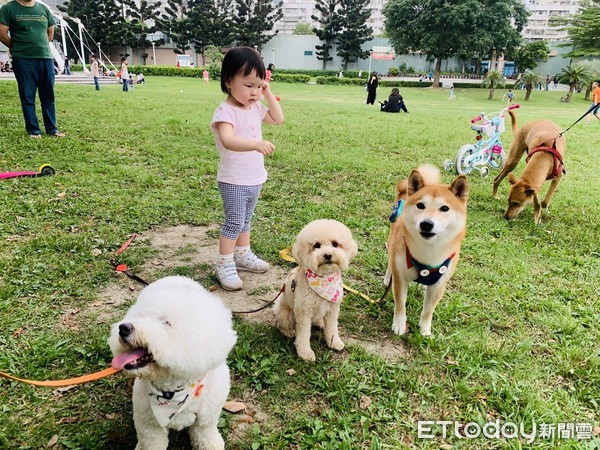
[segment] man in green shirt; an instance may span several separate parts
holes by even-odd
[[[54,33],[55,21],[49,9],[44,5],[33,0],[13,0],[4,5],[0,10],[0,41],[10,49],[13,61],[13,69],[17,81],[26,130],[32,138],[41,138],[41,132],[36,114],[36,92],[39,90],[45,132],[49,135],[63,137],[56,124],[56,120],[54,88],[54,69],[53,58],[49,48],[49,42],[53,39]]]

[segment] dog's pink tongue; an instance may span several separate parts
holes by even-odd
[[[146,352],[145,350],[140,348],[132,351],[121,354],[113,358],[111,365],[115,370],[119,370],[123,369],[125,365],[138,359],[142,357]]]

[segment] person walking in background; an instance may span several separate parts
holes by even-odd
[[[600,122],[600,118],[598,114],[600,109],[600,89],[598,80],[592,83],[592,106],[595,106],[591,112]],[[586,122],[589,126],[590,122],[590,114],[588,114],[586,118]]]
[[[122,91],[124,92],[128,92],[128,85],[129,87],[128,79],[129,81],[128,65],[127,58],[122,56],[121,61],[121,66],[120,75],[122,83]]]
[[[32,0],[12,0],[0,8],[0,41],[9,48],[13,58],[13,69],[18,86],[19,95],[27,133],[33,138],[41,139],[41,132],[36,114],[36,92],[39,94],[45,131],[48,135],[60,137],[65,135],[59,131],[56,122],[56,115],[54,85],[55,75],[52,55],[48,43],[53,40],[54,34],[55,21],[47,6]]]
[[[71,75],[71,68],[70,59],[67,57],[65,57],[64,62],[64,74],[67,75]]]
[[[509,89],[507,93],[503,95],[502,99],[503,101],[505,97],[508,99],[507,104],[509,105],[513,104],[513,101],[517,98],[515,94],[513,93],[511,89]]]
[[[548,91],[550,86],[551,78],[550,79],[549,75],[548,73],[545,79],[545,91]]]
[[[220,158],[217,174],[217,180],[223,203],[225,220],[221,230],[219,241],[219,254],[216,266],[216,276],[224,290],[237,290],[242,288],[243,284],[236,271],[243,270],[258,273],[266,272],[269,268],[269,264],[255,255],[251,250],[250,241],[251,220],[263,185],[267,178],[267,173],[264,166],[264,156],[269,155],[275,150],[275,144],[262,139],[262,123],[277,125],[283,123],[284,117],[281,107],[266,81],[266,71],[260,54],[254,49],[247,47],[231,48],[225,55],[221,70],[221,90],[228,96],[217,108],[212,119],[211,124]],[[260,102],[261,96],[267,101],[267,107]]]
[[[207,85],[209,84],[209,73],[207,69],[204,69],[203,74],[203,76],[204,84]]]
[[[454,85],[451,85],[450,90],[450,95],[448,100],[451,101],[455,100],[456,98],[454,90]]]
[[[100,76],[98,62],[96,54],[92,54],[90,58],[91,58],[91,72],[94,80],[95,88],[98,92],[100,89],[99,82],[99,78]]]
[[[367,101],[366,99],[366,104],[369,104],[374,105],[374,103],[376,99],[376,93],[378,85],[378,77],[376,72],[373,72],[373,73],[367,84],[366,88],[368,92]]]

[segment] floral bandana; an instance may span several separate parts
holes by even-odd
[[[152,410],[156,419],[160,426],[166,428],[170,422],[177,414],[185,409],[190,403],[191,399],[198,397],[204,386],[201,380],[186,387],[182,387],[178,388],[174,391],[161,391],[155,387],[152,383],[148,383],[148,393]]]
[[[340,272],[330,275],[324,276],[320,276],[307,268],[306,273],[307,280],[310,287],[317,295],[330,302],[335,303],[341,301],[343,294],[343,286]]]

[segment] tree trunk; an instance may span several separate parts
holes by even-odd
[[[524,101],[528,101],[530,97],[532,89],[532,87],[533,86],[530,85],[526,86],[526,95],[524,99]]]
[[[493,50],[491,53],[490,64],[489,71],[496,70],[495,67],[497,56],[496,50]]]
[[[431,87],[436,89],[439,88],[439,81],[441,69],[442,61],[442,57],[437,57],[436,61],[434,74],[433,83]]]
[[[585,94],[585,99],[586,101],[590,101],[590,95],[592,91],[591,85],[588,85]]]
[[[571,99],[576,87],[576,83],[570,83],[569,87],[569,91],[567,95],[567,102],[570,102]]]
[[[489,93],[488,100],[493,100],[494,92],[494,82],[492,78],[490,81],[490,89]]]

